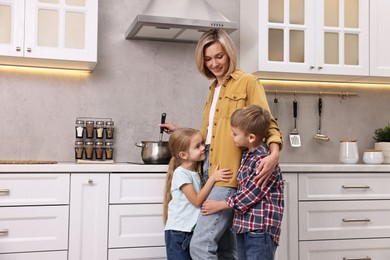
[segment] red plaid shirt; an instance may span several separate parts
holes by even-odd
[[[238,183],[238,188],[236,193],[227,200],[228,205],[235,210],[232,228],[232,231],[236,233],[244,233],[257,230],[267,231],[272,237],[277,245],[279,241],[281,223],[283,214],[284,204],[283,190],[284,186],[279,165],[277,165],[274,171],[264,187],[258,187],[253,179],[256,175],[256,169],[261,160],[269,154],[268,149],[262,146],[251,152],[245,151],[243,155],[237,177]]]

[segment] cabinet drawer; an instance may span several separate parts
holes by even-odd
[[[0,254],[0,259],[3,260],[67,260],[67,251],[53,251],[51,252],[42,252],[22,253],[2,254]]]
[[[380,199],[390,199],[390,191],[389,187],[390,179],[390,174],[380,174],[372,173],[368,174],[350,173],[328,173],[324,174],[299,174],[299,200],[343,200]]]
[[[155,246],[165,246],[163,216],[163,208],[162,204],[149,204],[145,205],[110,205],[109,226],[109,248],[124,247]]]
[[[68,206],[44,206],[40,207],[0,207],[0,228],[1,232],[0,237],[0,253],[22,252],[33,251],[58,250],[67,250],[68,232]]]
[[[108,260],[138,260],[143,259],[148,260],[146,259],[155,260],[160,260],[167,259],[166,256],[166,251],[165,247],[146,247],[144,248],[130,248],[114,249],[110,249],[109,251],[109,255]]]
[[[328,260],[332,259],[343,260],[385,260],[389,259],[390,251],[390,239],[359,239],[355,240],[348,240],[326,241],[316,241],[300,242],[300,259],[305,260]]]
[[[165,178],[166,174],[159,174],[141,173],[139,174],[111,174],[110,179],[110,203],[162,203],[163,199],[163,195],[165,184]]]
[[[390,200],[385,200],[381,201],[331,201],[309,202],[299,202],[299,240],[330,239],[365,238],[390,237]]]
[[[0,174],[0,206],[21,205],[44,205],[65,204],[69,204],[69,174]]]

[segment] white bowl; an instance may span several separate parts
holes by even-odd
[[[384,158],[383,154],[381,150],[368,150],[364,152],[363,157],[363,162],[367,164],[380,164],[383,162]]]

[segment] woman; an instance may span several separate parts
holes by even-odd
[[[228,182],[217,182],[210,193],[207,199],[216,200],[225,200],[236,191],[237,184],[236,175],[241,160],[242,150],[237,148],[231,136],[230,119],[233,112],[238,108],[254,104],[258,105],[270,111],[263,87],[253,75],[245,73],[237,67],[237,56],[235,46],[233,42],[226,32],[221,29],[213,29],[204,33],[198,42],[196,49],[196,62],[199,72],[209,79],[214,80],[210,87],[209,95],[205,106],[201,132],[206,144],[206,158],[203,163],[203,174],[205,181],[215,170],[217,166],[221,169],[230,169],[233,173],[233,178]],[[216,214],[205,216],[200,215],[191,241],[190,250],[191,255],[194,260],[215,259],[237,259],[235,238],[230,229],[233,211],[230,209],[221,211]],[[275,120],[272,118],[266,142],[270,151],[270,155],[264,159],[258,167],[259,175],[258,185],[268,179],[279,160],[279,152],[282,147],[282,136]],[[169,134],[178,127],[168,122],[162,125]]]

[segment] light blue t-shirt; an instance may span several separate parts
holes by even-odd
[[[168,218],[166,223],[165,230],[174,230],[186,232],[192,232],[195,226],[200,212],[200,208],[195,207],[187,198],[180,188],[185,184],[192,184],[196,192],[199,193],[201,186],[201,182],[199,174],[196,172],[187,170],[184,168],[179,166],[174,172],[173,175],[171,188],[172,198],[168,205]]]

